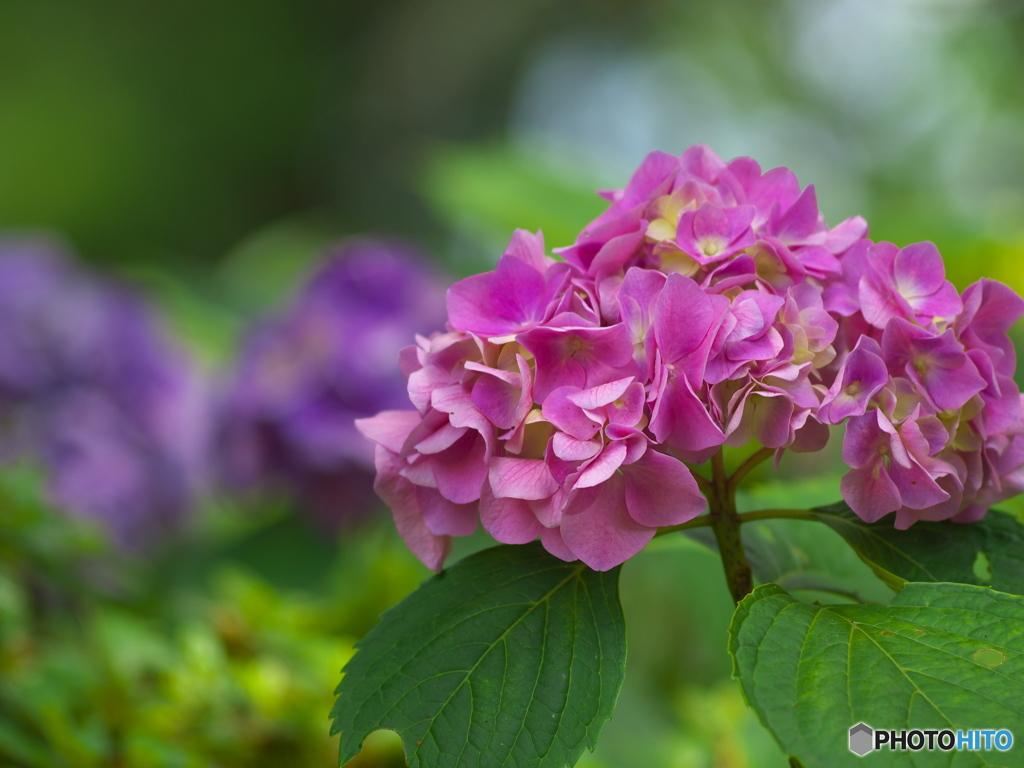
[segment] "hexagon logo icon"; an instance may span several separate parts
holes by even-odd
[[[873,750],[873,729],[862,722],[850,728],[849,733],[849,750],[855,754],[862,757],[869,753]]]

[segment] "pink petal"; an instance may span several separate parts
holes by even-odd
[[[496,457],[491,460],[488,470],[489,485],[496,498],[513,498],[527,500],[537,500],[549,497],[557,491],[559,487],[543,459],[526,459],[503,457]]]
[[[704,403],[696,396],[685,376],[674,376],[666,379],[653,407],[650,429],[657,441],[683,451],[699,451],[722,444],[725,439],[724,433],[715,422]]]
[[[906,298],[927,296],[938,291],[946,281],[943,260],[936,246],[931,242],[921,242],[904,247],[895,256],[893,267],[897,290]]]
[[[866,522],[873,523],[902,506],[899,491],[885,470],[880,456],[874,464],[863,469],[852,469],[844,475],[841,481],[841,490],[843,498],[854,512]]]
[[[919,465],[915,461],[908,469],[893,461],[889,467],[889,475],[892,481],[898,489],[903,506],[920,510],[939,504],[949,499],[950,495],[940,487],[930,475]]]
[[[770,225],[770,233],[786,244],[791,244],[806,240],[810,236],[815,233],[819,225],[819,213],[814,186],[810,184],[795,202],[780,216],[774,218]]]
[[[571,562],[578,559],[571,549],[565,543],[561,535],[560,528],[543,528],[541,532],[541,541],[546,550],[554,556],[564,561]]]
[[[572,401],[572,397],[580,392],[579,387],[558,387],[551,392],[543,402],[542,411],[542,417],[560,430],[580,440],[589,440],[595,436],[600,429],[600,424],[586,414],[582,408]]]
[[[390,507],[398,532],[409,548],[427,567],[439,572],[450,549],[450,537],[432,534],[425,522],[421,505],[422,496],[418,488],[397,473],[397,456],[379,445],[376,450],[377,477],[374,487],[381,499]]]
[[[626,505],[631,517],[641,525],[653,527],[677,525],[693,518],[703,512],[707,505],[690,471],[683,463],[672,457],[650,449],[640,460],[624,468]]]
[[[595,410],[609,404],[622,397],[630,385],[634,381],[634,377],[628,377],[576,392],[571,392],[567,396],[570,401],[581,408],[587,410]]]
[[[482,489],[480,505],[480,520],[485,530],[497,541],[507,544],[524,544],[534,540],[540,534],[543,527],[533,513],[528,502],[519,499],[505,498],[496,498],[486,483]]]
[[[456,504],[443,497],[437,490],[416,486],[415,492],[423,520],[430,532],[436,535],[463,536],[472,534],[477,528],[478,509],[476,504]]]
[[[602,443],[598,440],[579,440],[563,432],[556,432],[552,439],[552,450],[556,456],[564,461],[583,461],[593,458],[602,450]]]
[[[598,485],[608,480],[623,463],[628,453],[627,445],[622,441],[613,441],[605,446],[597,458],[593,460],[579,476],[573,487],[581,489]]]
[[[705,342],[712,328],[716,328],[722,314],[706,293],[692,280],[677,273],[671,273],[655,305],[653,324],[658,348],[666,363],[673,363],[700,348]]]
[[[384,411],[372,417],[355,420],[356,427],[364,436],[395,454],[401,453],[404,444],[409,435],[422,420],[422,416],[415,411]]]
[[[469,432],[443,453],[432,455],[429,460],[438,488],[442,496],[458,504],[466,504],[479,500],[482,483],[487,476],[487,466],[484,456],[484,441],[476,432]]]
[[[640,551],[654,537],[655,529],[639,525],[628,513],[625,500],[624,481],[621,475],[616,474],[608,484],[599,488],[585,489],[577,492],[569,503],[560,526],[562,540],[575,555],[590,567],[599,571],[606,571],[620,564]]]

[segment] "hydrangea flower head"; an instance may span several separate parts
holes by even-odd
[[[829,228],[818,209],[814,187],[803,188],[787,168],[764,171],[749,157],[724,162],[703,145],[675,157],[658,151],[647,157],[624,189],[603,193],[610,206],[569,245],[546,255],[541,235],[516,231],[494,272],[465,279],[448,289],[448,327],[402,352],[412,408],[386,411],[356,424],[376,445],[377,491],[391,505],[400,533],[429,567],[441,568],[452,536],[470,534],[480,523],[498,541],[515,545],[539,538],[551,554],[605,571],[642,550],[660,528],[688,522],[707,507],[692,469],[722,448],[755,442],[776,452],[820,450],[832,425],[847,423],[844,454],[851,469],[843,481],[843,495],[856,513],[871,521],[894,511],[899,528],[921,519],[975,519],[992,502],[1017,492],[1024,477],[1020,395],[1012,380],[1013,350],[1005,335],[1024,305],[1007,287],[985,280],[959,295],[944,276],[938,250],[928,242],[904,247],[868,241],[865,220],[855,216]]]
[[[0,452],[6,460],[28,455],[46,469],[52,498],[59,507],[104,524],[123,548],[136,549],[155,542],[178,526],[204,480],[207,444],[208,402],[205,382],[190,360],[164,337],[151,311],[133,294],[81,272],[59,246],[41,239],[0,239],[0,407],[5,427],[0,436]]]
[[[363,239],[349,241],[335,248],[279,316],[262,321],[247,337],[219,415],[224,474],[234,487],[281,484],[297,491],[304,504],[326,523],[336,523],[364,512],[371,493],[373,449],[353,426],[354,419],[409,402],[398,360],[399,352],[416,333],[427,333],[443,326],[443,286],[418,253],[398,242]]]

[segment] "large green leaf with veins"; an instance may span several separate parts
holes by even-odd
[[[810,768],[856,766],[863,760],[847,750],[849,729],[860,722],[879,729],[1015,729],[1020,739],[1024,722],[1024,598],[970,585],[946,583],[907,583],[888,605],[810,605],[798,601],[774,583],[758,587],[737,607],[729,633],[734,666],[748,702],[785,751]],[[1006,752],[900,752],[880,750],[863,758],[879,766],[1006,766],[1010,768],[1024,766],[1024,748],[1017,746]]]
[[[537,543],[521,546],[501,546],[476,553],[431,579],[383,615],[378,625],[357,645],[358,651],[345,668],[333,712],[332,733],[341,733],[340,761],[354,757],[368,733],[384,727],[400,733],[410,765],[424,768],[530,766],[557,768],[573,765],[586,747],[593,749],[602,726],[610,718],[623,680],[626,649],[624,623],[618,596],[618,569],[602,573],[552,557]]]

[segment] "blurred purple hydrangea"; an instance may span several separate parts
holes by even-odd
[[[42,239],[0,238],[0,457],[8,461],[28,458],[44,466],[53,502],[71,513],[103,523],[120,546],[133,551],[155,543],[180,524],[201,483],[207,460],[209,411],[206,385],[191,361],[164,337],[151,313],[134,294],[83,273],[57,244]]]
[[[392,240],[356,239],[337,246],[283,311],[254,328],[246,339],[222,406],[219,446],[225,480],[236,489],[275,488],[296,492],[303,507],[320,523],[330,527],[360,519],[373,504],[373,445],[356,430],[353,420],[401,405],[409,399],[398,356],[414,333],[428,334],[445,326],[444,284],[433,272],[425,258],[407,245]]]

